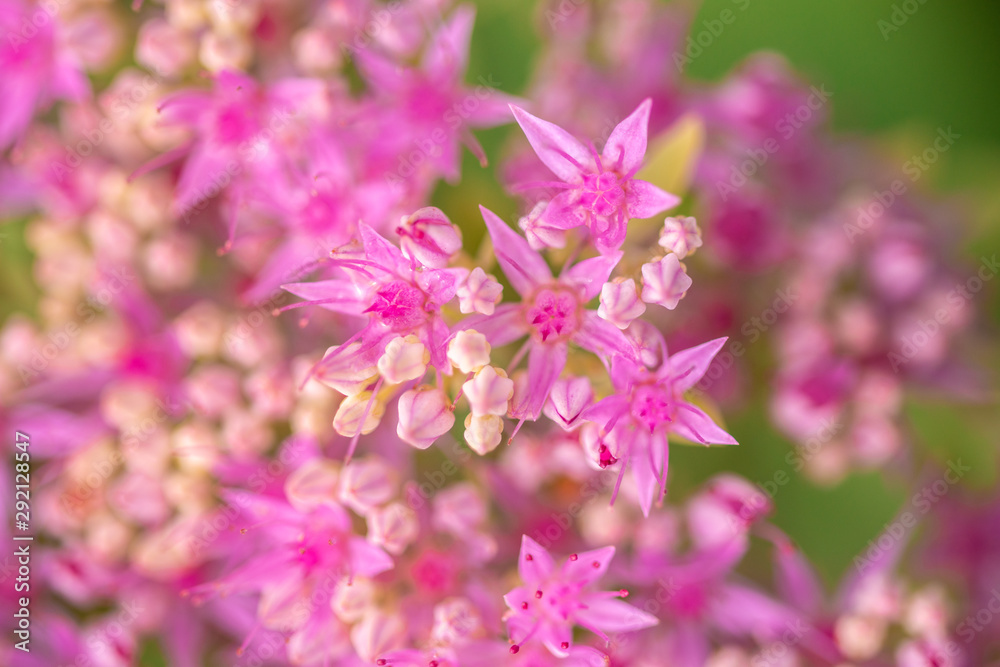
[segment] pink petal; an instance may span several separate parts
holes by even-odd
[[[541,226],[557,230],[567,230],[584,225],[586,221],[577,205],[578,192],[574,190],[568,190],[556,195],[548,204],[542,213],[539,221]]]
[[[676,418],[670,431],[695,443],[712,444],[738,445],[737,441],[729,434],[714,423],[708,415],[698,408],[688,403],[680,402]]]
[[[672,378],[674,388],[681,394],[696,385],[706,373],[715,357],[729,338],[721,337],[711,341],[681,351],[670,355],[668,364],[664,364],[659,374],[663,378],[668,375]]]
[[[628,183],[626,198],[629,217],[635,219],[650,218],[675,206],[680,202],[680,198],[663,190],[652,184],[639,179],[633,179]]]
[[[652,101],[647,98],[626,118],[614,128],[602,152],[602,159],[605,169],[616,169],[623,174],[632,174],[640,168],[647,148],[647,136],[649,119]]]
[[[533,344],[529,353],[528,364],[528,386],[526,392],[512,412],[518,418],[533,420],[537,419],[554,385],[565,366],[568,353],[568,346],[564,343]]]
[[[559,667],[608,667],[608,657],[595,648],[587,646],[571,646],[568,657],[559,662]]]
[[[423,328],[420,335],[421,341],[429,351],[431,356],[431,365],[449,375],[451,374],[451,365],[447,359],[447,344],[451,334],[449,327],[441,317],[434,317],[429,324]]]
[[[582,286],[585,300],[589,301],[600,294],[602,286],[606,282],[624,254],[620,250],[608,254],[583,260],[564,272],[559,278],[560,282]]]
[[[358,232],[362,241],[367,259],[399,274],[404,275],[408,272],[410,265],[399,248],[386,239],[366,223],[359,221]]]
[[[597,354],[611,358],[618,355],[637,361],[636,352],[630,340],[614,325],[600,318],[595,312],[587,311],[583,314],[581,327],[573,336],[572,341],[581,347]]]
[[[585,410],[581,418],[605,427],[613,420],[626,412],[629,408],[629,402],[628,397],[618,394],[607,397]]]
[[[605,633],[627,632],[655,626],[659,623],[658,619],[650,614],[620,600],[607,597],[603,592],[581,596],[581,602],[588,607],[577,612],[576,617],[579,623],[589,628],[597,629]]]
[[[814,614],[820,611],[823,599],[822,586],[815,571],[802,552],[792,544],[790,540],[786,539],[776,540],[775,560],[777,585],[783,597],[798,608],[810,614]]]
[[[393,568],[393,559],[379,547],[359,538],[350,538],[349,543],[349,556],[352,576],[372,577]]]
[[[726,584],[721,586],[713,602],[711,612],[720,628],[735,635],[749,635],[774,641],[780,639],[783,633],[800,626],[811,631],[810,627],[805,625],[800,614],[789,607],[768,597],[763,593],[743,585],[735,584]]]
[[[708,661],[710,650],[710,645],[704,629],[699,623],[691,621],[679,621],[668,638],[666,642],[671,660],[671,664],[677,667],[703,667]]]
[[[217,188],[216,184],[232,182],[231,176],[237,164],[227,151],[220,151],[200,142],[190,153],[184,166],[183,171],[176,188],[174,206],[178,215],[193,214],[199,209],[207,206],[225,191],[226,187]]]
[[[594,244],[601,254],[608,254],[614,251],[623,244],[627,235],[627,229],[628,217],[623,209],[619,209],[614,213],[605,217],[591,212],[589,220],[589,227]]]
[[[573,646],[572,635],[572,626],[568,623],[561,623],[549,622],[544,625],[539,634],[544,646],[555,656],[562,658],[568,657],[570,648]],[[566,648],[562,648],[565,644]]]
[[[287,280],[299,277],[305,268],[312,263],[312,248],[307,240],[301,237],[292,237],[286,241],[273,252],[262,269],[258,271],[252,286],[242,293],[242,298],[245,303],[254,305],[262,303],[274,297],[274,292]]]
[[[529,294],[537,285],[551,282],[553,278],[550,270],[544,259],[529,246],[528,242],[492,212],[484,207],[480,206],[483,217],[492,240],[496,257],[512,286],[523,296]]]
[[[503,93],[491,88],[487,88],[488,98],[482,100],[478,108],[471,112],[466,120],[467,124],[474,128],[486,128],[509,123],[512,116],[510,107],[524,105],[526,101],[521,98]],[[477,90],[469,94],[476,94]]]
[[[563,181],[571,183],[580,181],[584,173],[593,170],[593,158],[588,148],[565,130],[554,124],[531,115],[519,107],[513,105],[511,108],[517,121],[535,152],[544,164]]]
[[[406,76],[407,71],[399,66],[396,62],[376,53],[371,49],[362,49],[353,52],[357,66],[363,77],[376,91],[384,93],[395,94],[403,92],[410,79]]]
[[[516,613],[507,618],[507,629],[509,640],[515,644],[520,644],[531,634],[533,630],[537,633],[535,628],[537,621],[530,617],[523,614]]]
[[[519,614],[522,610],[523,603],[528,602],[530,605],[530,600],[533,595],[533,591],[529,592],[528,587],[524,586],[517,586],[503,596],[504,601],[508,608]]]
[[[656,438],[643,429],[637,429],[632,440],[630,462],[640,504],[644,517],[648,517],[654,501],[660,493],[662,474],[664,472],[665,442],[663,438]]]
[[[439,82],[457,79],[466,71],[469,47],[476,14],[475,7],[471,5],[461,5],[453,13],[449,20],[435,33],[427,47],[422,62],[423,68],[432,78]]]
[[[571,558],[564,563],[562,570],[564,578],[584,585],[590,585],[602,578],[607,571],[616,551],[614,545],[578,553],[575,559]]]
[[[544,414],[563,429],[569,431],[574,430],[583,421],[581,417],[584,411],[590,404],[593,398],[590,378],[584,377],[577,377],[557,381],[550,394],[549,399],[544,408]]]
[[[547,579],[551,574],[554,568],[554,562],[549,552],[528,536],[523,535],[518,561],[518,570],[521,580],[528,586],[537,585]]]
[[[466,318],[461,324],[460,329],[471,329],[483,334],[493,347],[499,347],[514,341],[528,333],[522,317],[522,307],[518,304],[503,304],[496,307],[492,315],[476,315]]]
[[[202,90],[189,90],[172,95],[161,102],[158,109],[160,113],[160,122],[167,125],[177,124],[190,125],[196,124],[206,110],[211,107],[214,98],[210,92]]]
[[[310,301],[323,301],[317,305],[325,309],[341,313],[359,315],[364,311],[365,306],[363,295],[358,293],[358,287],[351,281],[336,279],[322,281],[294,283],[282,285],[281,288],[294,295]]]

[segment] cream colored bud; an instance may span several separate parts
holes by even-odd
[[[503,421],[500,416],[494,415],[475,416],[470,414],[465,421],[465,440],[476,453],[484,455],[496,448],[500,443],[503,430]]]
[[[448,346],[447,354],[449,361],[463,373],[468,373],[478,371],[490,363],[491,346],[484,335],[474,330],[465,330],[457,333]]]
[[[344,436],[353,437],[359,430],[363,434],[369,434],[377,427],[385,411],[385,403],[378,398],[372,399],[372,392],[366,391],[359,394],[345,398],[339,407],[333,420],[333,426],[337,433]],[[371,400],[371,406],[368,405]]]
[[[508,404],[514,393],[514,382],[508,378],[503,370],[490,366],[486,366],[477,372],[474,378],[464,383],[463,390],[470,404],[473,415],[480,416],[491,415],[504,416],[508,410]]]
[[[378,371],[389,384],[396,384],[417,379],[423,376],[426,372],[430,357],[429,351],[414,334],[403,337],[397,337],[389,341],[382,356],[377,363]]]

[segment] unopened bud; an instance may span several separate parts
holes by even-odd
[[[681,259],[694,253],[696,249],[702,246],[701,232],[694,217],[666,217],[658,242],[660,246],[677,255]]]
[[[426,372],[430,357],[430,353],[415,335],[410,335],[404,337],[397,337],[389,341],[383,354],[377,362],[378,371],[389,384],[397,384],[422,377]]]
[[[368,537],[375,544],[381,546],[391,554],[398,555],[418,537],[419,527],[416,515],[411,509],[397,502],[389,504],[383,508],[374,510],[368,515]]]
[[[585,377],[577,377],[558,380],[552,390],[543,410],[546,416],[565,430],[570,431],[576,429],[580,424],[580,414],[592,403],[593,393],[590,379]]]
[[[474,416],[470,414],[465,421],[466,429],[464,435],[466,441],[473,450],[480,455],[484,455],[499,446],[503,429],[503,422],[501,417],[496,415]]]
[[[513,395],[514,384],[502,369],[497,369],[491,366],[484,366],[474,377],[463,385],[463,390],[471,406],[472,414],[478,416],[491,415],[502,416],[507,414],[509,402]]]
[[[338,434],[349,437],[353,436],[360,430],[362,434],[369,434],[377,427],[385,411],[385,404],[376,397],[372,402],[372,391],[366,391],[359,394],[346,397],[339,406],[333,421],[334,428]],[[371,402],[370,409],[367,405]],[[367,416],[364,415],[367,409]]]
[[[327,502],[333,501],[336,497],[336,491],[339,479],[339,465],[332,461],[324,459],[316,459],[306,463],[289,475],[285,482],[284,489],[287,498],[292,506],[299,511],[304,512],[309,511]]]
[[[477,371],[490,363],[491,346],[484,335],[474,330],[458,331],[448,345],[447,355],[450,362],[463,373],[468,373]]]
[[[686,293],[692,284],[692,280],[687,274],[676,255],[670,254],[658,261],[642,265],[643,289],[641,295],[642,300],[647,303],[661,305],[669,310],[673,310]]]
[[[400,245],[403,253],[426,267],[439,268],[447,266],[451,257],[462,248],[461,230],[453,224],[442,211],[434,207],[425,207],[402,219],[400,225],[395,229],[400,238]]]
[[[383,461],[375,456],[353,461],[341,470],[340,481],[339,499],[361,515],[365,515],[373,508],[387,502],[394,494],[396,490],[395,476],[391,468]]]
[[[454,424],[455,418],[448,398],[442,390],[429,386],[425,386],[404,392],[398,402],[398,416],[397,435],[404,441],[420,449],[426,449],[439,437],[449,431]]]
[[[620,281],[607,282],[602,286],[598,311],[598,316],[623,330],[627,328],[633,320],[641,316],[646,311],[646,306],[639,297],[635,281],[631,279]]]
[[[470,313],[474,312],[486,315],[492,315],[495,309],[495,305],[500,301],[503,288],[494,277],[485,273],[479,266],[471,271],[466,279],[457,289],[461,313]]]
[[[351,396],[361,392],[378,377],[378,369],[374,359],[362,352],[361,343],[351,343],[344,349],[340,351],[340,346],[335,346],[328,349],[324,358],[317,366],[314,375],[316,380],[347,396]]]

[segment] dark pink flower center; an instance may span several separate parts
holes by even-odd
[[[599,174],[591,174],[585,177],[582,196],[580,201],[581,205],[601,216],[610,216],[614,214],[621,208],[625,201],[625,193],[618,177],[615,173],[607,171]]]
[[[425,295],[421,290],[406,282],[400,280],[382,286],[375,294],[374,303],[365,311],[374,313],[387,327],[396,332],[410,331],[421,326],[427,320],[427,303]]]
[[[550,582],[541,590],[536,590],[533,596],[536,612],[556,623],[566,623],[576,611],[583,607],[579,601],[581,586],[576,584],[559,582]]]
[[[527,322],[534,328],[541,341],[548,342],[569,338],[578,328],[580,323],[579,314],[580,305],[578,296],[570,290],[557,288],[546,288],[536,293],[532,306],[527,310],[526,315]]]
[[[294,560],[307,574],[321,570],[347,573],[347,562],[345,550],[346,540],[341,526],[337,525],[337,520],[321,509],[311,515],[294,547],[295,551]]]
[[[255,119],[251,118],[242,104],[233,104],[220,110],[215,118],[215,130],[217,140],[221,143],[233,146],[251,137],[259,129]]]
[[[673,421],[675,407],[670,397],[664,389],[656,385],[642,385],[633,391],[631,403],[631,413],[634,419],[648,427],[651,432],[659,425]]]

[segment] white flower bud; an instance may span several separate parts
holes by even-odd
[[[430,357],[429,351],[419,340],[416,336],[411,334],[405,337],[397,337],[389,341],[382,356],[377,363],[378,371],[389,384],[397,384],[422,377],[426,372]]]
[[[471,406],[472,414],[478,416],[491,415],[504,416],[508,410],[508,403],[513,396],[514,384],[506,375],[502,369],[499,370],[491,366],[485,366],[470,380],[464,383],[463,390]]]
[[[405,392],[398,401],[398,416],[397,435],[405,442],[420,449],[426,449],[439,437],[449,431],[454,424],[455,419],[449,399],[442,390],[427,385]]]
[[[369,434],[378,426],[385,410],[385,404],[376,397],[369,409],[368,404],[372,397],[372,392],[366,391],[356,395],[346,397],[339,406],[333,420],[333,426],[337,433],[344,436],[353,437],[360,430],[362,434]],[[367,408],[367,414],[362,425],[361,421]]]
[[[602,286],[598,316],[614,325],[620,329],[626,329],[633,320],[641,316],[646,311],[646,306],[639,297],[635,281],[631,279],[620,281],[607,282]]]
[[[419,526],[416,514],[406,506],[397,502],[387,505],[383,508],[373,510],[368,516],[369,539],[375,544],[383,547],[388,552],[395,555],[401,554],[418,536]]]
[[[677,255],[671,254],[658,261],[642,265],[643,287],[641,295],[642,300],[648,303],[661,305],[669,310],[673,310],[686,293],[692,284],[692,280],[687,274],[678,259]]]
[[[474,312],[486,315],[492,315],[495,309],[495,305],[500,301],[503,288],[494,277],[485,273],[479,266],[471,271],[466,279],[457,289],[461,313],[470,313]]]
[[[474,416],[470,414],[465,421],[465,440],[476,453],[484,455],[499,446],[503,429],[503,421],[501,417],[496,415]]]
[[[490,363],[491,346],[484,335],[474,330],[464,330],[458,332],[448,345],[447,355],[450,362],[463,373],[468,373],[477,371]]]
[[[677,255],[680,260],[693,252],[702,245],[701,232],[694,217],[667,217],[664,222],[664,226],[658,242],[660,246]]]
[[[291,505],[300,512],[307,512],[327,502],[335,501],[340,471],[340,465],[327,459],[316,459],[306,463],[296,470],[287,477],[284,487],[285,494]]]

